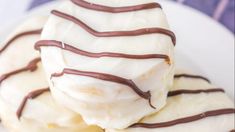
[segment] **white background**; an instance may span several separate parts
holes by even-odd
[[[27,8],[28,8],[31,1],[32,0],[0,0],[0,26],[1,24],[0,28],[5,26],[6,24],[8,25],[10,23],[14,22],[14,20],[16,20],[21,16],[23,15],[26,10],[27,12]]]

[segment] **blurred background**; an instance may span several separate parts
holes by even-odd
[[[197,9],[213,18],[215,20],[219,22],[229,29],[231,32],[235,33],[234,20],[234,16],[235,0],[171,0],[180,4],[184,4],[193,8]],[[52,0],[0,0],[0,22],[1,26],[3,26],[13,21],[28,11],[29,11],[36,7],[51,1],[54,1]]]

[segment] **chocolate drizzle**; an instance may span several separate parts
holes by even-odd
[[[192,90],[182,89],[168,92],[168,97],[170,97],[179,95],[184,94],[194,94],[207,93],[222,92],[224,93],[225,91],[223,89],[219,88],[214,88],[216,89],[204,89]]]
[[[3,47],[4,48],[0,49],[0,54],[8,48],[12,42],[19,38],[23,36],[31,35],[40,34],[42,30],[43,29],[36,29],[38,30],[33,30],[20,33],[19,34],[15,36],[7,42],[6,43]]]
[[[233,114],[235,113],[235,109],[231,108],[227,108],[229,109],[222,109],[209,111],[199,114],[182,118],[176,119],[171,121],[155,123],[136,123],[130,126],[130,128],[149,128],[147,129],[155,128],[159,128],[168,127],[180,124],[187,123],[199,120],[205,118],[209,117],[222,115],[229,114]],[[195,94],[206,93],[223,92],[223,93],[225,92],[223,89],[219,88],[216,88],[212,89],[201,89],[193,90],[181,89],[179,90],[171,91],[168,93],[168,97],[177,96],[177,95],[186,94]],[[177,74],[175,78],[185,77],[194,78],[198,78],[203,79],[207,81],[210,81],[204,77],[200,76],[191,75],[187,74]]]
[[[0,86],[3,81],[11,76],[16,75],[14,74],[18,74],[22,72],[28,71],[32,72],[36,70],[37,68],[37,63],[41,61],[41,59],[39,58],[35,58],[37,59],[33,59],[32,62],[31,60],[27,66],[14,71],[12,71],[8,73],[4,74],[1,76],[0,77]]]
[[[185,74],[177,74],[173,77],[176,78],[180,78],[184,77],[188,78],[201,79],[207,81],[209,83],[210,83],[212,82],[208,79],[202,76],[195,75]]]
[[[125,85],[129,87],[141,97],[145,99],[148,99],[149,101],[150,106],[155,109],[156,108],[152,105],[151,104],[151,95],[150,91],[144,92],[140,89],[138,87],[132,80],[127,79],[113,75],[109,74],[94,72],[81,71],[73,69],[69,69],[65,68],[61,73],[55,73],[51,75],[51,78],[56,77],[60,77],[64,75],[65,74],[70,74],[74,75],[85,76],[102,80],[107,81],[113,82]]]
[[[150,3],[138,5],[133,6],[117,7],[112,7],[101,5],[96,4],[87,2],[83,0],[71,0],[73,3],[81,7],[93,10],[106,12],[115,13],[129,12],[134,11],[150,9],[157,8],[161,8],[160,4],[156,3]]]
[[[209,111],[199,114],[178,119],[166,122],[154,123],[137,123],[130,126],[132,128],[140,128],[138,127],[145,128],[157,128],[168,127],[180,124],[187,123],[195,121],[209,117],[222,115],[229,114],[233,114],[235,113],[235,109],[231,108],[227,108],[229,109],[221,109]]]
[[[235,129],[234,129],[229,132],[235,132]]]
[[[31,92],[27,95],[25,96],[18,109],[17,110],[16,114],[18,118],[19,120],[21,116],[23,111],[26,104],[29,99],[34,99],[41,95],[42,94],[46,92],[48,92],[51,90],[48,88],[45,88],[37,90]]]
[[[62,45],[62,42],[54,40],[40,40],[42,41],[38,41],[35,45],[35,49],[38,50],[40,50],[40,47],[43,46],[51,46],[61,48],[61,49],[73,52],[73,53],[85,56],[94,58],[107,57],[121,58],[136,59],[157,59],[155,58],[161,59],[165,59],[166,61],[166,62],[170,63],[170,59],[167,55],[159,54],[155,54],[137,55],[123,54],[119,53],[105,52],[98,53],[94,53],[82,50],[72,46],[64,43]]]
[[[97,37],[113,37],[130,36],[137,36],[141,35],[152,34],[157,33],[166,35],[170,37],[171,37],[172,41],[175,46],[176,42],[176,39],[175,34],[171,31],[166,29],[160,28],[154,27],[156,28],[146,28],[140,29],[129,31],[114,31],[100,32],[96,31],[77,18],[68,14],[55,10],[52,10],[51,13],[59,17],[63,18],[72,22],[78,25],[85,30],[91,34]]]

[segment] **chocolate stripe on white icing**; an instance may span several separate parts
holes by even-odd
[[[154,3],[149,3],[137,5],[132,6],[116,7],[112,7],[108,6],[100,5],[94,3],[90,3],[83,0],[71,0],[73,3],[81,7],[93,10],[106,12],[115,13],[129,12],[143,10],[158,8],[161,8],[160,4],[153,2]]]
[[[132,80],[127,79],[113,75],[109,74],[95,72],[83,71],[72,69],[65,68],[61,73],[55,73],[51,75],[51,78],[56,77],[60,77],[64,75],[65,74],[70,74],[74,75],[85,76],[102,80],[107,81],[113,82],[128,86],[129,87],[141,97],[145,99],[148,99],[149,101],[150,106],[155,109],[155,108],[151,103],[151,95],[150,91],[144,92],[140,89],[138,87]]]
[[[32,60],[28,63],[28,65],[19,69],[11,71],[12,72],[6,73],[0,76],[0,86],[2,82],[10,77],[20,73],[28,71],[32,72],[36,70],[38,68],[37,66],[38,62],[42,61],[41,60],[40,58],[36,58]],[[25,36],[32,35],[39,35],[41,33],[42,29],[35,29],[37,30],[33,30],[22,32],[18,34],[13,37],[7,42],[6,43],[3,47],[4,48],[0,49],[0,54],[4,52],[12,43],[13,42],[18,39]],[[28,98],[34,98],[39,95],[40,89],[39,91],[31,92],[28,96]],[[25,104],[21,104],[21,105],[17,112],[17,117],[20,118],[23,108]],[[26,103],[26,99],[25,101],[22,102],[25,103]]]
[[[173,77],[177,79],[178,78],[182,78],[183,77],[188,78],[201,79],[207,81],[209,83],[211,83],[211,81],[205,77],[197,75],[185,74],[177,74]]]
[[[25,96],[18,109],[17,110],[16,114],[18,119],[20,119],[21,116],[23,111],[26,104],[29,99],[34,99],[41,95],[42,94],[46,92],[48,92],[51,90],[48,88],[44,88],[42,89],[36,90],[29,93],[27,93],[29,94]]]
[[[45,46],[50,46],[57,47],[64,50],[70,51],[76,54],[78,54],[84,56],[95,58],[106,57],[122,58],[133,59],[163,59],[168,63],[170,63],[170,59],[167,55],[159,54],[153,54],[137,55],[125,54],[109,52],[94,53],[82,50],[72,46],[64,43],[62,45],[62,42],[54,40],[41,40],[37,42],[36,41],[35,48],[36,50],[40,50],[40,47]]]
[[[21,37],[31,35],[36,35],[41,33],[42,29],[35,29],[37,30],[26,31],[18,34],[11,39],[7,42],[6,43],[3,47],[4,48],[0,49],[0,54],[8,48],[12,42]]]
[[[223,89],[219,88],[215,88],[213,89],[199,89],[195,90],[181,89],[168,92],[168,97],[177,96],[177,95],[186,94],[193,94],[208,93],[213,93],[220,92],[224,93],[225,91]]]
[[[154,128],[158,128],[174,126],[175,125],[187,123],[203,119],[209,117],[218,116],[228,114],[233,114],[235,113],[235,109],[233,108],[228,108],[226,109],[222,109],[207,111],[203,113],[195,115],[182,118],[176,119],[171,121],[155,123],[137,123],[130,126],[132,128],[150,128],[148,129]]]
[[[156,128],[168,127],[180,124],[187,123],[199,120],[205,118],[213,116],[217,116],[227,114],[233,114],[235,113],[235,109],[231,108],[227,108],[229,109],[222,109],[209,111],[196,115],[186,117],[177,119],[171,121],[155,123],[136,123],[130,126],[132,128],[136,128],[140,127],[143,128],[147,128],[151,129]],[[200,89],[194,90],[182,89],[171,91],[168,93],[168,97],[171,97],[183,94],[192,94],[209,93],[213,93],[220,92],[224,93],[225,92],[223,89],[219,88],[215,88],[213,89]],[[196,78],[200,78],[204,79],[205,78],[201,76],[197,76],[186,74],[179,74],[181,75],[177,75],[177,77],[183,77]]]
[[[51,13],[57,16],[72,22],[78,25],[85,30],[91,34],[97,37],[113,37],[130,36],[137,36],[141,35],[152,34],[157,33],[166,35],[170,37],[171,37],[172,41],[175,46],[176,43],[176,39],[175,34],[171,31],[166,29],[160,28],[154,27],[156,28],[146,28],[134,30],[128,31],[115,31],[99,32],[93,29],[77,18],[68,14],[55,10],[52,10]]]
[[[16,74],[17,74],[28,71],[32,72],[36,70],[37,68],[37,63],[41,61],[41,59],[39,58],[35,58],[37,59],[32,59],[34,60],[30,61],[28,65],[24,67],[10,72],[2,75],[0,77],[0,86],[2,82],[6,79]]]

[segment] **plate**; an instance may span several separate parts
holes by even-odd
[[[208,77],[215,85],[219,87],[224,88],[229,96],[234,99],[234,44],[234,35],[224,27],[218,23],[207,16],[189,7],[169,1],[163,0],[159,0],[166,14],[167,14],[168,20],[172,30],[176,33],[177,38],[176,53],[176,63],[177,67],[182,67],[196,72],[201,75]],[[51,9],[52,9],[60,2],[56,1],[57,2],[52,2],[36,8],[26,15],[20,19],[15,21],[15,23],[8,26],[0,30],[0,42],[2,42],[3,38],[8,35],[8,33],[18,25],[18,23],[30,16],[44,15],[48,15]],[[0,127],[0,132],[3,132],[3,130]]]

